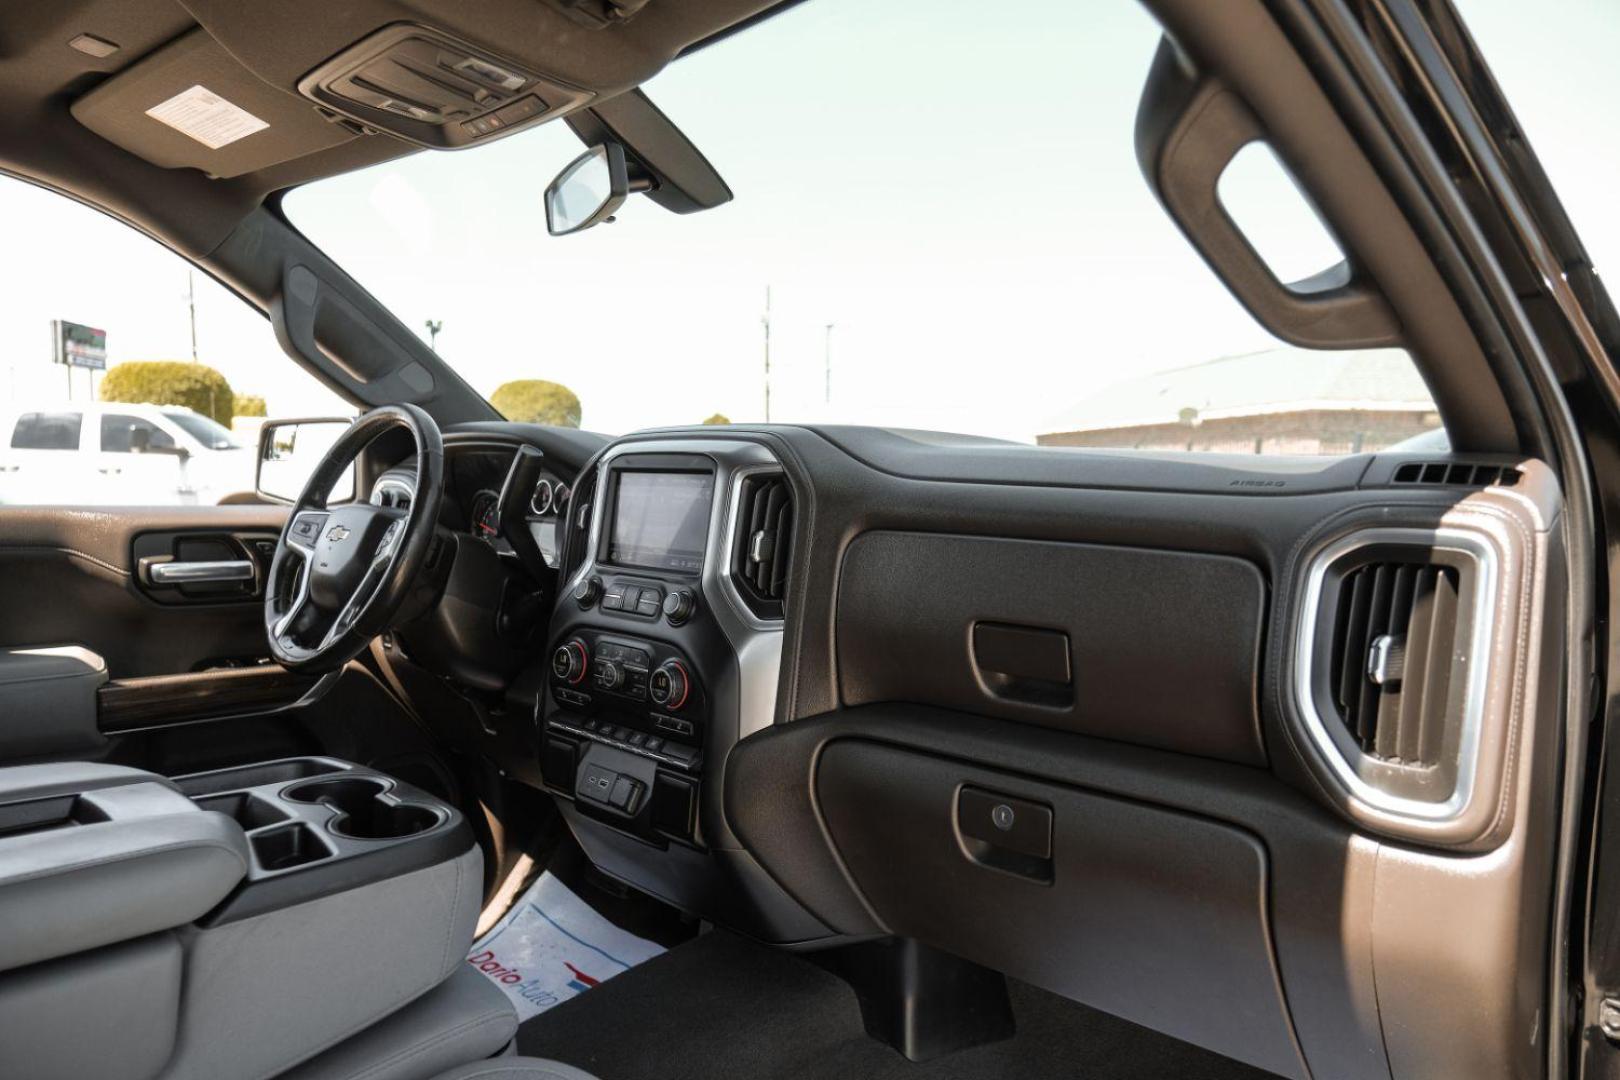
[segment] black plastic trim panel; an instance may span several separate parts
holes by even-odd
[[[842,700],[850,706],[882,701],[906,701],[952,708],[1247,764],[1265,765],[1256,697],[1266,586],[1253,563],[1230,557],[1124,547],[883,531],[863,533],[847,550],[838,587],[836,635]],[[975,644],[977,631],[988,624],[1010,632],[1046,632],[1070,655],[1068,678],[1021,678],[1030,648],[1010,649],[1007,659],[988,659]]]

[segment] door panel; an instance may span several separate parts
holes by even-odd
[[[5,581],[6,603],[0,606],[0,643],[7,646],[84,645],[102,656],[113,679],[191,672],[208,666],[263,657],[266,653],[259,592],[233,586],[233,594],[213,597],[190,587],[190,596],[141,584],[137,543],[150,545],[149,535],[204,538],[242,536],[274,539],[285,519],[284,507],[233,506],[182,508],[98,508],[0,507],[0,580]]]

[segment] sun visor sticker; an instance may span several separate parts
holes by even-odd
[[[194,86],[147,110],[146,115],[177,130],[212,150],[216,150],[267,128],[268,123],[201,85]]]

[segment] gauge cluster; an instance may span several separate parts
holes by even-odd
[[[559,516],[567,501],[569,489],[562,481],[543,475],[536,485],[530,499],[530,509],[533,515],[543,518]]]
[[[482,446],[461,448],[450,456],[442,524],[491,545],[499,552],[510,552],[510,543],[501,535],[499,516],[499,492],[511,463],[511,450]],[[526,517],[545,562],[555,568],[558,557],[558,520],[568,504],[571,489],[566,481],[551,471],[543,471],[529,497]],[[369,501],[377,505],[408,507],[411,499],[413,478],[406,462],[384,473],[373,486]]]

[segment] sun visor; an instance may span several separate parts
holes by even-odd
[[[97,86],[71,106],[72,115],[83,125],[115,145],[164,168],[194,168],[216,177],[236,177],[327,149],[357,137],[347,126],[327,120],[310,102],[264,83],[203,30],[198,29],[180,38]]]

